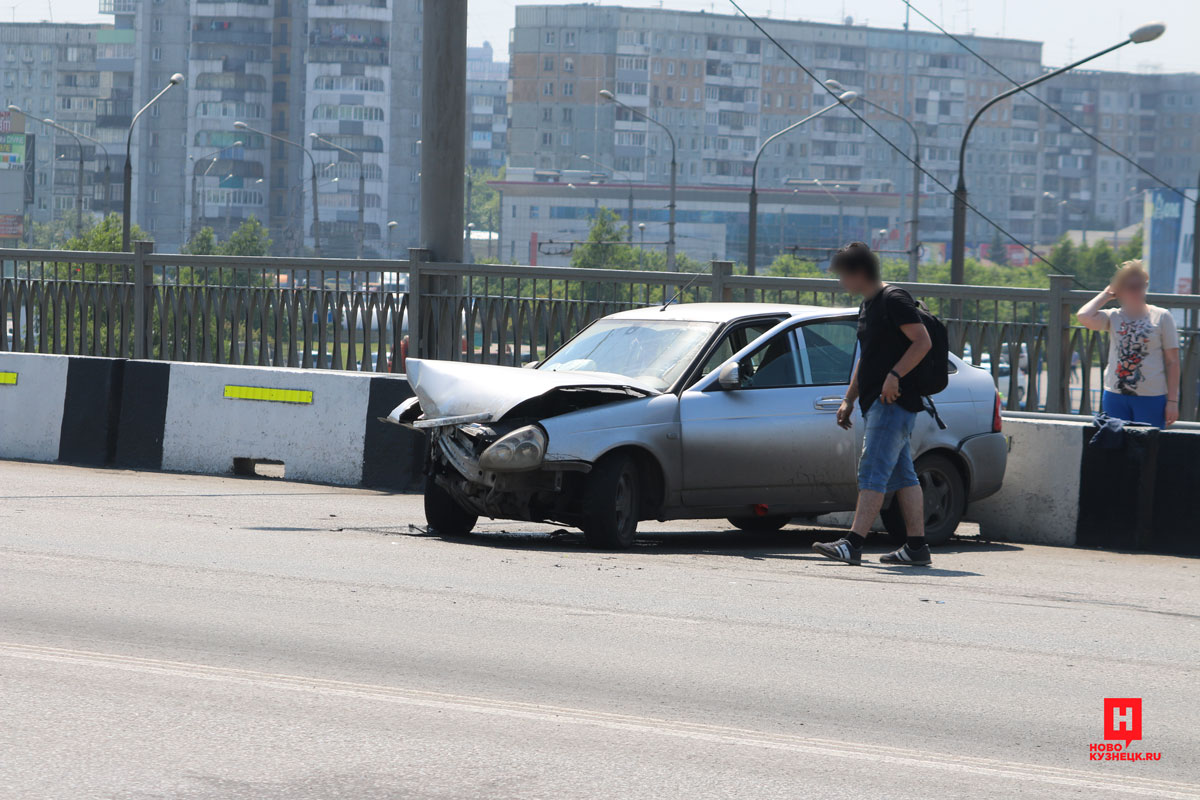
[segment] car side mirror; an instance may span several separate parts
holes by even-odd
[[[741,383],[740,368],[738,362],[728,362],[720,368],[717,381],[720,387],[724,390],[735,390],[741,388]]]

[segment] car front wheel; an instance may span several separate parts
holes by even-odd
[[[928,545],[943,545],[956,530],[964,514],[966,489],[962,476],[953,462],[944,455],[930,453],[917,459],[914,466],[920,480],[924,499],[925,521],[925,538]],[[880,513],[890,541],[898,545],[906,542],[907,530],[898,502],[894,501]]]
[[[637,529],[640,494],[637,468],[633,459],[627,455],[618,453],[606,457],[598,462],[587,477],[583,500],[585,519],[583,527],[586,541],[592,547],[611,549],[627,549],[633,545]]]
[[[424,496],[424,510],[428,526],[441,535],[456,536],[469,534],[477,523],[478,517],[465,509],[441,486],[430,476],[426,476]]]

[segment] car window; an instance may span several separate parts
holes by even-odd
[[[817,321],[798,328],[797,333],[803,345],[800,351],[800,385],[823,385],[848,384],[853,371],[857,340],[857,321],[853,319]]]
[[[734,354],[755,341],[777,324],[776,321],[763,321],[731,329],[721,339],[716,348],[706,360],[700,371],[697,379],[707,376],[733,357]]]
[[[793,334],[789,331],[774,336],[769,342],[741,361],[741,383],[743,388],[751,389],[793,387],[798,385],[798,359]]]

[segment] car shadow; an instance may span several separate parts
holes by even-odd
[[[827,564],[832,567],[844,566],[812,553],[812,542],[833,540],[844,535],[845,530],[813,526],[805,524],[767,533],[744,532],[736,529],[705,529],[686,531],[647,531],[639,534],[631,552],[642,554],[723,556],[751,560],[792,560]],[[558,552],[620,554],[620,552],[590,547],[581,532],[570,529],[557,529],[545,531],[513,530],[503,523],[495,523],[495,527],[485,527],[463,536],[447,536],[433,530],[413,526],[410,535],[422,535],[439,538],[446,542],[501,549]],[[875,535],[870,538],[864,551],[866,557],[863,566],[888,572],[898,571],[931,576],[975,576],[980,573],[935,568],[893,567],[877,564],[877,557],[895,548],[883,536]],[[995,542],[969,537],[953,538],[933,551],[935,555],[1016,551],[1024,549],[1017,545]]]

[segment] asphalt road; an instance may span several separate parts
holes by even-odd
[[[420,498],[275,481],[122,472],[2,462],[0,483],[0,798],[354,798],[1027,798],[1200,798],[1200,560],[958,541],[936,553],[935,569],[854,568],[818,560],[808,550],[815,532],[795,527],[766,537],[732,532],[722,522],[647,525],[648,538],[631,553],[590,552],[577,535],[551,535],[549,527],[487,522],[478,535],[449,541],[420,530]],[[1102,741],[1102,702],[1107,696],[1144,698],[1143,740],[1131,749],[1162,753],[1160,761],[1092,762],[1088,744]]]

